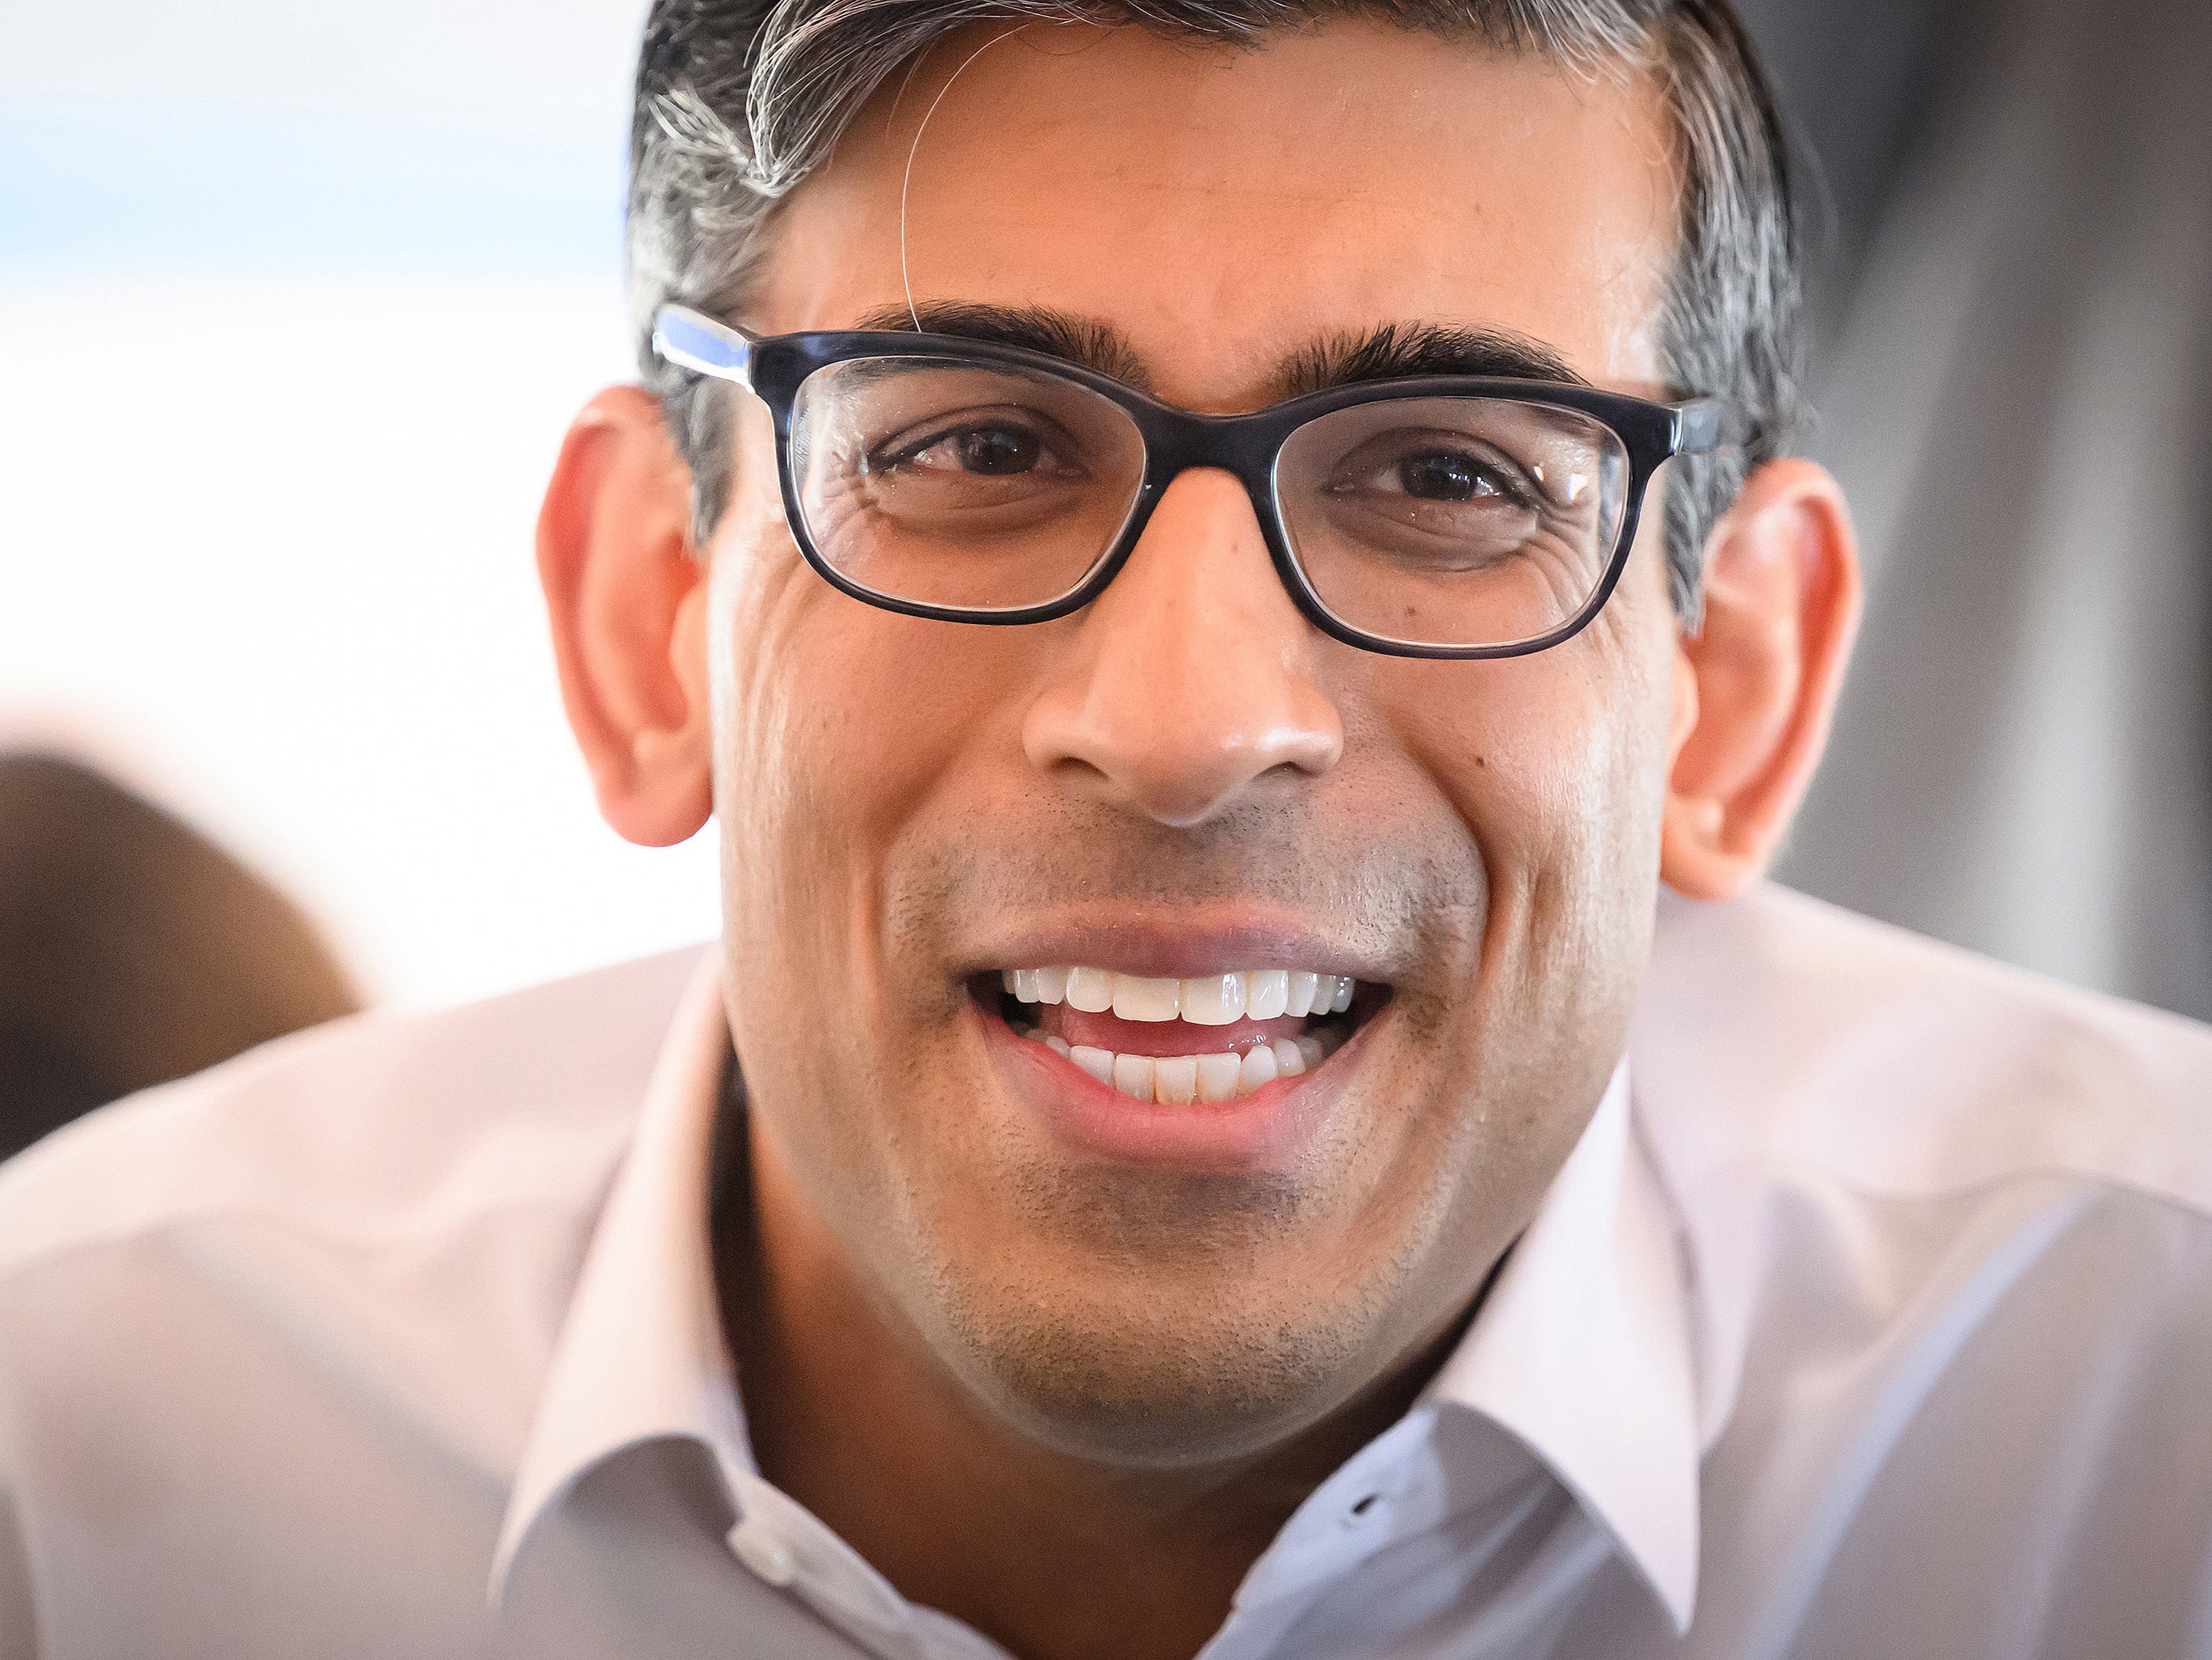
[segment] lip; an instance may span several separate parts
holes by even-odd
[[[994,1014],[971,1004],[969,1017],[977,1022],[992,1065],[1023,1101],[1034,1108],[1060,1140],[1085,1152],[1119,1162],[1189,1171],[1249,1172],[1282,1165],[1328,1120],[1373,1020],[1356,1030],[1320,1067],[1293,1078],[1280,1079],[1227,1103],[1170,1106],[1139,1101],[1097,1080],[1045,1045],[1019,1037]]]
[[[1118,918],[1012,931],[986,946],[953,971],[963,977],[1005,969],[1084,964],[1146,977],[1196,977],[1223,971],[1275,968],[1346,975],[1368,983],[1390,983],[1395,977],[1388,965],[1347,949],[1345,941],[1286,921],[1250,918],[1212,921],[1187,914],[1170,919]]]

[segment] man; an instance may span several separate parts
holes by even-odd
[[[2212,1043],[2188,1025],[2031,982],[1758,886],[1818,754],[1858,603],[1844,506],[1818,468],[1776,457],[1790,415],[1792,243],[1775,119],[1734,21],[1705,0],[1294,9],[1264,1],[991,12],[956,0],[759,8],[670,0],[649,21],[640,83],[631,253],[649,386],[601,394],[570,433],[547,497],[539,548],[568,708],[610,822],[636,842],[676,842],[717,818],[726,854],[721,944],[444,1016],[355,1023],[106,1115],[9,1172],[0,1280],[0,1463],[9,1653],[1165,1657],[2200,1654],[2212,1651],[2212,1444],[2197,1403],[2212,1365]]]

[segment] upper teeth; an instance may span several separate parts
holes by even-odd
[[[1222,1025],[1243,1018],[1261,1019],[1340,1012],[1349,1008],[1357,982],[1350,976],[1275,969],[1232,972],[1183,979],[1136,976],[1103,969],[1081,966],[1004,970],[1005,989],[1024,1003],[1066,1004],[1089,1013],[1110,1011],[1121,1018],[1142,1021],[1183,1020],[1196,1025]]]

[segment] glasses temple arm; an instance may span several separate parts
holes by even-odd
[[[1723,398],[1702,398],[1672,405],[1674,419],[1672,453],[1707,453],[1744,446],[1753,435],[1751,423],[1737,404]]]
[[[750,386],[753,341],[744,332],[687,307],[666,303],[654,313],[652,340],[655,350],[665,361],[703,374]]]

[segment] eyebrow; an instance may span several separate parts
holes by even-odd
[[[1386,323],[1362,331],[1331,335],[1290,354],[1282,365],[1279,375],[1288,396],[1371,381],[1431,375],[1462,375],[1588,385],[1556,350],[1532,337],[1505,330],[1459,327],[1419,321]]]
[[[1051,356],[1144,390],[1151,390],[1151,378],[1137,352],[1111,325],[1042,307],[1016,307],[956,302],[925,302],[916,306],[890,305],[863,315],[857,326],[866,331],[927,332],[1026,350]]]
[[[1589,386],[1557,350],[1538,339],[1510,331],[1405,320],[1327,335],[1291,351],[1280,361],[1273,378],[1285,398],[1334,387],[1430,375],[1462,375]],[[863,316],[857,326],[865,331],[922,331],[1033,350],[1149,391],[1153,381],[1139,354],[1110,324],[1046,307],[937,301],[915,306],[886,306]]]

